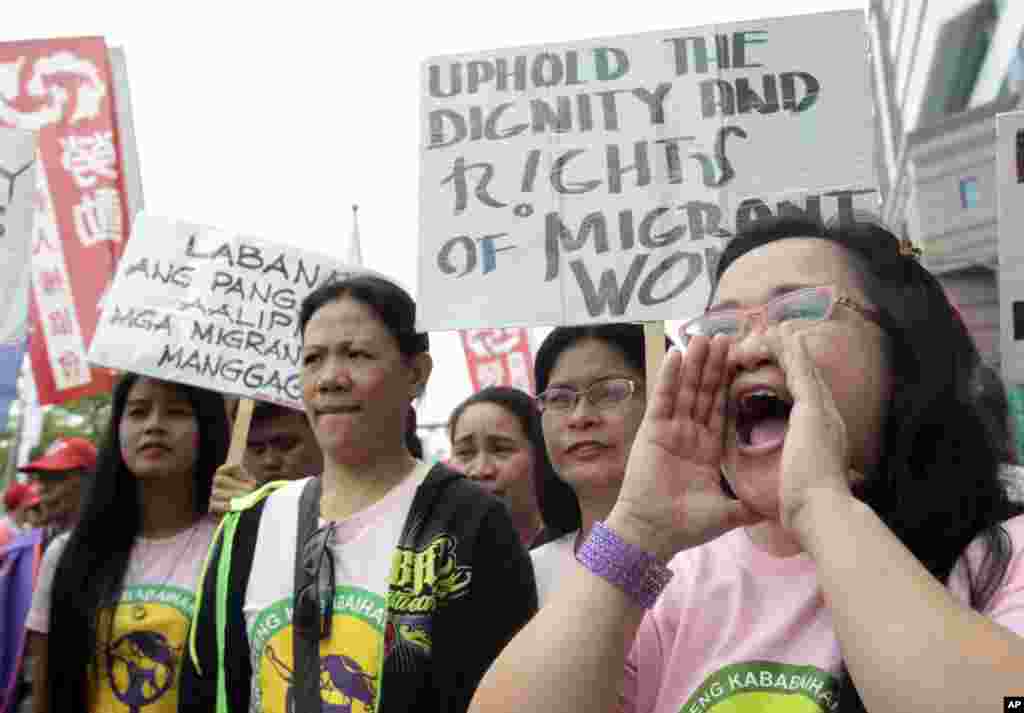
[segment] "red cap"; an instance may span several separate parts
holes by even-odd
[[[39,488],[33,484],[17,482],[10,483],[3,497],[4,508],[9,512],[13,512],[24,506],[31,507],[40,503]]]
[[[90,471],[95,468],[97,460],[97,449],[88,439],[76,437],[55,440],[43,456],[17,469],[22,472],[45,471],[67,471],[81,469]]]

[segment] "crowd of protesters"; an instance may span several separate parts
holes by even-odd
[[[99,448],[82,438],[59,439],[6,490],[0,540],[7,568],[21,552],[21,628],[7,625],[0,711],[488,711],[703,711],[756,668],[775,675],[733,695],[804,695],[822,711],[974,711],[979,700],[1024,693],[1024,492],[1005,387],[981,358],[958,312],[936,281],[894,235],[873,223],[830,227],[795,219],[763,219],[751,224],[727,245],[706,313],[686,323],[656,376],[646,374],[644,328],[635,324],[558,327],[547,336],[535,356],[536,396],[507,387],[485,388],[458,405],[447,422],[452,454],[447,463],[424,463],[412,404],[426,389],[433,366],[427,334],[415,331],[416,304],[404,290],[380,277],[358,276],[318,287],[299,309],[303,412],[257,403],[241,463],[225,463],[236,400],[192,386],[126,373],[114,389],[109,426]]]

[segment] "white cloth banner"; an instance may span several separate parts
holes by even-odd
[[[0,128],[0,264],[3,268],[0,278],[0,345],[15,343],[24,339],[28,313],[28,304],[30,277],[30,244],[34,212],[33,199],[37,168],[36,156],[37,140],[34,132]]]

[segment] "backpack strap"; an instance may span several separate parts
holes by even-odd
[[[189,635],[189,653],[196,671],[202,674],[202,667],[197,651],[196,638],[205,582],[218,539],[220,544],[216,576],[215,617],[217,657],[216,665],[217,685],[217,695],[216,710],[220,713],[228,711],[225,658],[227,627],[227,605],[231,566],[231,560],[237,527],[242,513],[263,500],[276,490],[288,484],[288,480],[268,483],[247,495],[234,498],[230,501],[229,512],[224,515],[214,534],[203,565],[196,589],[198,594]]]
[[[293,642],[293,679],[294,711],[321,711],[319,639],[317,635],[299,631],[293,624],[292,630]],[[305,572],[303,566],[303,551],[306,543],[317,529],[320,516],[321,479],[317,477],[310,480],[303,489],[298,505],[293,597],[293,612],[297,610],[299,592],[312,580]]]

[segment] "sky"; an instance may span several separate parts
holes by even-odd
[[[34,0],[8,8],[0,25],[0,41],[98,35],[125,50],[146,211],[161,215],[211,225],[341,257],[351,231],[351,206],[358,203],[364,263],[416,290],[417,278],[420,65],[427,57],[771,17],[864,7],[864,0],[719,0],[712,2],[534,0],[489,3],[459,1],[402,3],[248,2],[178,0],[174,3]],[[452,408],[470,392],[469,377],[457,332],[432,334],[435,371],[419,414],[421,422],[443,422]]]

